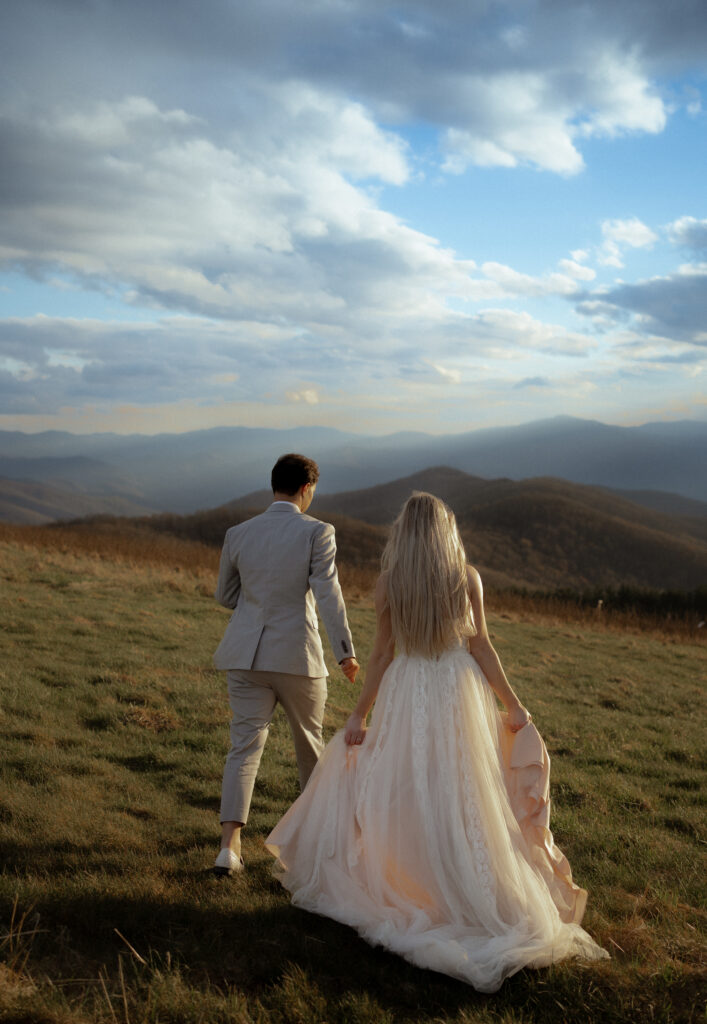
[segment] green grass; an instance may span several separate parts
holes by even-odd
[[[491,997],[370,947],[344,926],[295,910],[273,878],[262,840],[297,794],[295,763],[286,724],[277,713],[264,758],[243,848],[249,870],[233,881],[220,882],[205,874],[217,847],[219,790],[230,720],[223,679],[210,662],[228,616],[211,600],[209,579],[189,572],[25,545],[0,546],[3,645],[0,669],[0,1020],[30,1022],[288,1022],[522,1024],[569,1021],[672,1023],[704,1020],[705,833],[704,658],[701,647],[632,634],[523,620],[502,612],[491,617],[492,634],[512,682],[531,710],[553,757],[553,831],[590,896],[585,926],[613,955],[601,965],[563,964],[551,970],[519,972]],[[337,673],[332,678],[326,723],[328,734],[343,723],[356,692]],[[370,602],[358,601],[349,612],[362,661],[369,655],[374,620]]]

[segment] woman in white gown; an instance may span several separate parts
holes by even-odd
[[[580,926],[587,894],[573,883],[568,862],[554,844],[549,828],[549,760],[542,740],[508,682],[486,631],[480,575],[467,563],[452,512],[434,496],[418,492],[407,501],[392,529],[376,590],[377,632],[364,686],[354,712],[326,748],[306,788],[268,837],[267,846],[278,859],[273,870],[298,906],[354,927],[363,938],[397,953],[413,963],[460,979],[487,993],[498,989],[506,977],[526,966],[541,967],[575,955],[595,959],[608,956]],[[500,715],[494,692],[505,706],[506,715]],[[365,718],[376,701],[370,727]]]

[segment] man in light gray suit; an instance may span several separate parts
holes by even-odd
[[[301,789],[305,786],[323,748],[322,730],[327,674],[318,627],[315,599],[335,655],[349,681],[354,682],[358,668],[335,564],[334,527],[305,514],[313,498],[319,474],[317,464],[303,455],[284,454],[272,469],[273,502],[265,512],[226,531],[215,599],[234,611],[214,658],[215,667],[226,670],[230,704],[233,712],[230,749],[224,769],[221,809],[222,838],[213,873],[226,876],[242,869],[241,830],[246,823],[257,771],[276,703],[281,702],[293,734]]]

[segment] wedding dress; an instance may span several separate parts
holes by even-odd
[[[297,906],[353,926],[365,940],[391,950],[415,964],[458,978],[487,993],[498,989],[506,977],[526,966],[541,967],[575,955],[598,960],[608,956],[580,926],[587,894],[573,883],[569,863],[554,844],[549,827],[549,759],[542,739],[531,722],[514,735],[504,725],[493,694],[477,662],[461,646],[434,658],[398,655],[383,676],[367,737],[361,747],[345,745],[343,730],[332,738],[304,791],[267,838],[268,849],[278,858],[273,869]]]

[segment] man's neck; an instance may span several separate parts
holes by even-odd
[[[301,505],[297,495],[290,495],[274,492],[273,495],[273,502],[288,502],[300,510],[301,510]]]

